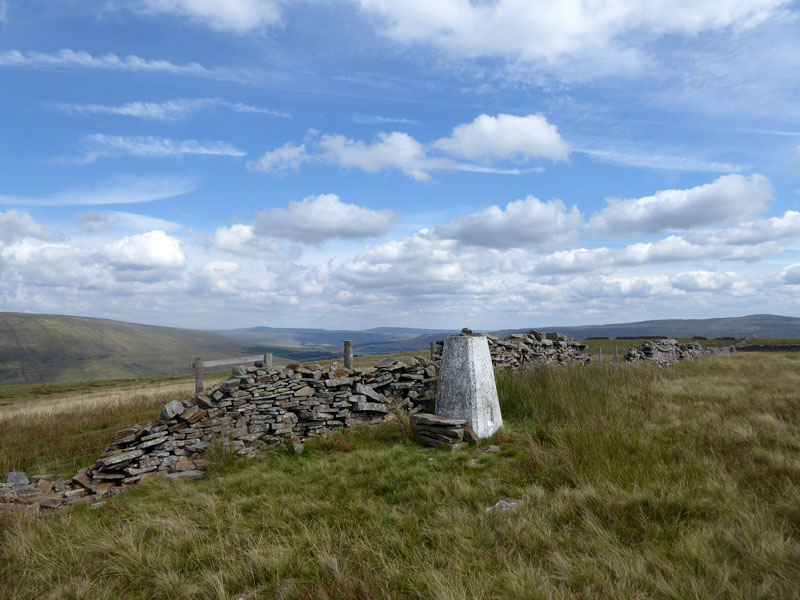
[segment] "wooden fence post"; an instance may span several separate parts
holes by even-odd
[[[273,365],[273,354],[271,353],[265,353],[263,359],[264,366],[268,369],[271,369]]]
[[[193,365],[195,378],[195,394],[198,395],[204,393],[203,372],[203,362],[201,357],[195,357]]]
[[[599,363],[602,363],[603,360],[602,347],[600,347],[598,348],[599,354]]]
[[[433,341],[431,341],[430,344],[430,356],[431,360],[434,360],[436,343]]]
[[[353,369],[353,360],[354,356],[353,345],[353,341],[347,340],[344,343],[344,368],[349,369]]]
[[[614,347],[615,358],[615,362],[619,363],[618,348],[616,344]]]

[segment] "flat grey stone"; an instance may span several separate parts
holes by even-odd
[[[466,425],[467,421],[464,419],[452,418],[426,413],[419,413],[412,416],[411,420],[413,424],[448,427],[457,427]]]
[[[161,415],[165,420],[169,420],[173,419],[184,412],[185,408],[181,402],[175,400],[170,402],[163,407],[161,411]]]
[[[143,451],[139,449],[125,452],[104,458],[98,460],[97,464],[102,467],[109,467],[121,463],[126,462],[144,455]]]
[[[9,472],[6,482],[8,486],[13,487],[18,487],[28,485],[30,482],[28,478],[24,472]]]
[[[386,401],[383,395],[376,392],[369,386],[361,383],[357,383],[355,389],[356,394],[363,395],[375,401],[380,402]]]

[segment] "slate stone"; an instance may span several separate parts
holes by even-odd
[[[163,407],[161,411],[161,415],[163,419],[168,420],[173,419],[184,412],[185,408],[181,402],[176,400],[170,402]]]
[[[355,390],[356,394],[362,395],[367,397],[377,402],[384,402],[385,400],[384,396],[380,394],[375,391],[369,386],[361,383],[356,383]]]
[[[26,485],[30,483],[28,478],[24,472],[9,472],[6,483],[12,487],[18,487]]]
[[[112,456],[98,460],[97,465],[102,468],[105,467],[109,467],[123,463],[139,457],[145,453],[141,450],[137,449]]]
[[[413,425],[414,424],[448,427],[455,427],[467,425],[467,420],[440,416],[428,413],[420,413],[412,416],[411,420]]]
[[[351,385],[354,381],[348,377],[340,377],[338,378],[332,378],[325,381],[325,385],[329,388],[347,385]]]

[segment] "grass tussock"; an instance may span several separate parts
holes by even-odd
[[[473,448],[458,452],[430,451],[408,442],[401,423],[358,429],[310,442],[303,453],[273,452],[262,462],[244,462],[197,483],[150,482],[114,499],[97,512],[82,506],[47,518],[6,523],[0,531],[0,598],[274,598],[396,598],[443,599],[548,598],[800,598],[800,390],[800,355],[709,357],[666,370],[608,365],[579,369],[540,368],[521,375],[497,375],[506,428],[492,440],[502,446],[499,454]],[[485,510],[503,497],[523,500],[514,514],[488,514]]]

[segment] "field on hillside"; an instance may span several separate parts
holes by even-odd
[[[9,521],[0,525],[0,598],[360,598],[800,598],[800,354],[743,355],[710,357],[659,370],[647,365],[598,365],[580,368],[540,368],[524,375],[501,374],[497,380],[506,427],[494,440],[501,452],[486,452],[487,445],[453,453],[425,450],[408,439],[406,422],[356,430],[308,444],[303,455],[277,450],[262,462],[235,462],[222,453],[212,456],[216,468],[206,481],[191,483],[155,481],[117,497],[96,512],[80,505],[68,512],[28,521]],[[515,513],[489,514],[485,510],[504,497],[523,501]]]

